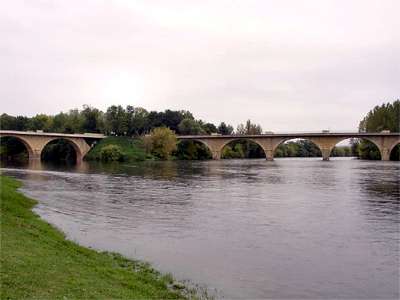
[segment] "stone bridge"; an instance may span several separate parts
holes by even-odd
[[[213,159],[220,159],[223,148],[229,143],[236,140],[249,140],[257,144],[264,150],[267,160],[273,160],[274,152],[279,145],[290,139],[306,139],[312,141],[321,151],[324,160],[328,160],[331,152],[335,145],[341,141],[350,138],[366,139],[375,144],[380,151],[382,160],[389,160],[391,151],[396,145],[400,143],[400,133],[381,132],[379,133],[296,133],[275,134],[249,135],[212,135],[190,136],[176,136],[181,141],[186,140],[197,141],[206,145],[212,154]],[[69,142],[75,150],[77,163],[81,162],[83,158],[90,149],[87,140],[97,140],[107,137],[101,134],[94,134],[90,133],[80,134],[68,134],[26,131],[16,131],[0,130],[0,137],[14,137],[21,141],[25,146],[28,152],[30,160],[40,159],[42,151],[46,145],[55,140],[59,139],[63,139]]]
[[[293,133],[277,134],[247,135],[214,135],[192,136],[178,136],[178,140],[188,140],[197,141],[204,144],[209,149],[212,154],[213,159],[220,159],[221,157],[222,149],[229,143],[236,140],[249,140],[259,145],[264,150],[267,160],[273,160],[275,151],[278,146],[288,140],[295,139],[305,139],[314,143],[321,151],[323,160],[329,160],[331,152],[337,143],[350,138],[365,139],[376,145],[380,152],[382,160],[390,160],[390,153],[395,146],[400,143],[400,133],[381,132],[377,133],[337,133],[324,132],[320,133]]]
[[[91,148],[87,142],[87,141],[92,140],[96,140],[101,139],[106,137],[101,134],[86,133],[84,134],[68,134],[27,131],[16,131],[0,130],[0,137],[12,137],[16,138],[22,142],[25,146],[28,152],[30,160],[40,160],[42,151],[46,145],[55,140],[62,139],[68,141],[73,147],[76,153],[76,162],[79,163],[83,160],[83,158]]]

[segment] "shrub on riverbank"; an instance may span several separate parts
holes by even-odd
[[[161,160],[167,160],[171,158],[172,153],[176,151],[177,147],[177,138],[175,134],[171,129],[164,127],[159,127],[154,129],[147,135],[142,138],[143,142],[145,146],[146,152]]]
[[[136,139],[125,137],[108,137],[103,139],[93,147],[85,157],[85,160],[110,161],[123,161],[127,162],[138,161],[142,161],[146,159],[146,155],[143,143],[141,139]]]
[[[146,299],[183,299],[183,294],[168,287],[175,286],[170,275],[163,276],[145,263],[126,259],[119,255],[110,253],[102,253],[82,247],[65,239],[63,234],[41,219],[30,210],[37,202],[15,191],[21,185],[15,180],[1,175],[1,253],[0,262],[1,286],[0,299],[7,299]]]

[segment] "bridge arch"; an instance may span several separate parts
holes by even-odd
[[[288,142],[294,140],[301,140],[309,142],[311,142],[312,145],[315,146],[318,152],[316,156],[303,156],[306,157],[323,157],[325,160],[324,154],[324,150],[323,152],[324,147],[322,146],[320,142],[312,138],[304,137],[288,137],[290,138],[285,138],[278,141],[273,147],[273,155],[275,156],[277,151],[279,151],[279,146],[283,145]]]
[[[13,138],[17,140],[22,143],[25,147],[28,153],[28,159],[32,159],[34,157],[34,153],[33,146],[28,142],[30,141],[21,136],[9,135],[1,135],[0,138],[1,139]]]
[[[191,140],[181,140],[178,142],[176,156],[177,154],[178,159],[200,160],[213,158],[212,150],[211,149],[207,142],[201,140],[193,139]]]
[[[365,140],[371,143],[375,146],[379,153],[380,157],[381,160],[383,156],[382,149],[382,145],[377,141],[372,138],[366,137],[363,137],[358,139],[359,140]],[[351,137],[341,137],[336,140],[333,145],[331,151],[332,153],[332,151],[336,145],[345,140],[353,138]]]
[[[389,159],[392,160],[400,160],[400,139],[396,141],[391,146],[389,152]]]
[[[57,141],[64,141],[68,143],[68,145],[72,146],[72,148],[74,151],[75,157],[74,161],[76,162],[74,163],[80,163],[83,159],[84,155],[88,152],[87,151],[84,153],[81,148],[81,145],[76,142],[75,139],[67,137],[54,137],[49,139],[48,140],[43,146],[40,155],[40,159],[43,160],[45,152],[46,147],[53,143]]]
[[[266,150],[264,145],[255,139],[248,137],[241,137],[239,136],[228,140],[221,144],[219,151],[220,151],[220,158],[222,158],[222,156],[224,148],[228,146],[229,144],[242,141],[247,141],[252,143],[253,144],[258,146],[261,150],[264,156],[263,157],[263,158],[267,157],[267,155]]]

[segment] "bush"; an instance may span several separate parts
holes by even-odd
[[[177,147],[177,140],[176,136],[174,132],[168,128],[162,127],[152,129],[150,134],[143,137],[143,143],[147,153],[150,153],[156,157],[160,159],[169,159],[172,152],[176,151]]]
[[[113,144],[105,146],[101,149],[100,156],[101,161],[107,162],[116,161],[124,161],[124,155],[120,147],[116,145],[111,145]]]
[[[85,157],[85,160],[89,161],[98,160],[96,161],[102,160],[102,150],[106,147],[111,145],[119,147],[120,150],[123,155],[123,162],[129,162],[142,161],[146,159],[146,155],[143,143],[141,139],[134,139],[127,137],[108,137],[103,139],[94,146]]]

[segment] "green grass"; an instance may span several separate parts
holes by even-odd
[[[85,157],[85,160],[101,160],[101,150],[106,146],[111,145],[115,145],[119,147],[122,151],[124,156],[124,161],[129,162],[138,161],[142,161],[147,158],[143,143],[141,139],[135,139],[127,137],[108,137],[103,139],[93,147]]]
[[[62,233],[41,219],[30,210],[37,202],[16,191],[21,184],[12,178],[1,176],[1,249],[1,271],[1,299],[114,299],[118,298],[131,299],[180,299],[184,298],[182,290],[182,286],[174,284],[171,275],[162,275],[147,264],[137,261],[126,259],[119,255],[111,253],[99,252],[79,246],[73,242],[66,240]]]

